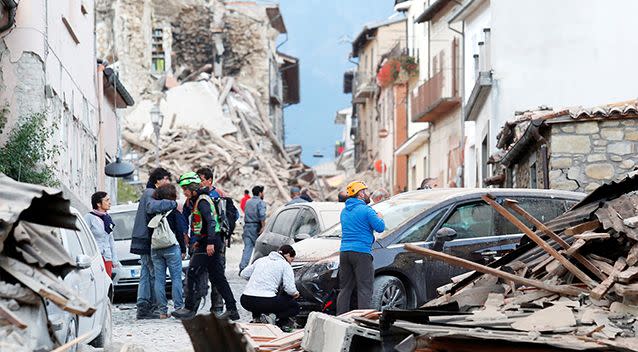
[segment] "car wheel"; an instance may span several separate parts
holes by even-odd
[[[389,308],[406,309],[408,304],[406,290],[402,282],[398,278],[391,276],[380,276],[375,279],[373,287],[372,303],[372,307],[380,311]]]
[[[92,341],[91,346],[98,348],[102,348],[111,344],[112,334],[112,305],[109,299],[106,302],[106,309],[103,322],[100,334]]]
[[[77,338],[78,330],[78,320],[77,316],[75,316],[68,322],[67,327],[66,335],[64,343],[68,343],[73,340]],[[77,344],[68,349],[68,351],[72,352],[76,352],[78,349],[78,345]]]

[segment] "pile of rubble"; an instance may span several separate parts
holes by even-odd
[[[401,351],[443,351],[452,348],[492,351],[524,346],[530,350],[610,350],[633,351],[638,349],[638,208],[638,173],[633,173],[620,182],[601,186],[568,212],[545,224],[533,218],[514,201],[496,202],[487,194],[483,199],[525,234],[530,242],[487,266],[482,265],[439,252],[406,244],[407,250],[474,271],[453,279],[453,283],[438,289],[443,295],[410,315],[394,314],[391,327],[409,332],[409,336],[396,347]],[[521,220],[526,219],[536,227],[536,231],[528,228]]]
[[[74,316],[86,317],[94,314],[95,309],[77,295],[76,289],[71,287],[61,278],[71,271],[76,269],[76,264],[64,248],[57,228],[64,228],[76,230],[76,217],[70,211],[70,202],[62,197],[61,191],[30,184],[17,182],[0,173],[0,351],[36,351],[49,350],[62,351],[73,348],[75,344],[85,341],[91,334],[84,334],[63,345],[58,339],[52,327],[53,322],[60,325],[59,321],[50,322],[49,316],[60,310],[67,311],[59,318],[68,319]]]
[[[183,83],[167,91],[166,96],[160,103],[160,109],[168,121],[164,121],[159,142],[160,152],[160,165],[176,175],[205,166],[211,168],[215,174],[214,184],[233,198],[240,199],[244,189],[250,189],[255,185],[265,185],[267,189],[266,200],[273,209],[289,200],[289,186],[294,185],[309,188],[311,195],[318,196],[322,194],[314,183],[315,176],[312,170],[300,162],[300,155],[290,155],[273,133],[271,122],[259,103],[259,93],[251,88],[238,83],[231,77],[219,80],[203,72],[197,81]],[[153,104],[144,100],[128,118],[122,137],[130,149],[139,155],[137,165],[144,175],[156,166],[155,145],[152,126],[148,117]]]

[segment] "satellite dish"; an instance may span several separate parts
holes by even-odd
[[[105,166],[105,175],[112,177],[127,177],[133,174],[135,167],[130,163],[126,162],[122,162],[120,158],[116,158],[116,161],[110,163]]]

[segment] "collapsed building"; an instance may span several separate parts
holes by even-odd
[[[112,1],[102,0],[97,2],[97,48],[99,55],[120,69],[120,76],[130,89],[138,104],[125,117],[123,134],[127,150],[143,175],[158,164],[177,174],[202,166],[208,166],[215,170],[217,184],[231,196],[239,198],[242,191],[258,184],[264,184],[272,190],[271,205],[279,204],[288,199],[288,185],[308,187],[316,180],[311,169],[301,163],[299,148],[285,148],[284,107],[299,102],[299,63],[297,58],[278,51],[277,38],[288,33],[278,6],[245,1],[228,2],[195,0],[185,1],[120,0]],[[159,163],[155,153],[159,142]]]

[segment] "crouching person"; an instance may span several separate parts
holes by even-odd
[[[285,331],[290,331],[295,326],[292,318],[299,314],[300,305],[294,300],[300,296],[295,285],[294,273],[290,264],[293,260],[296,254],[293,248],[289,245],[280,246],[279,251],[273,251],[266,257],[260,258],[243,270],[240,275],[244,278],[249,280],[240,301],[243,307],[252,313],[254,322],[264,322],[262,315],[274,313],[277,317],[276,324]],[[283,287],[283,292],[279,292],[279,287]]]

